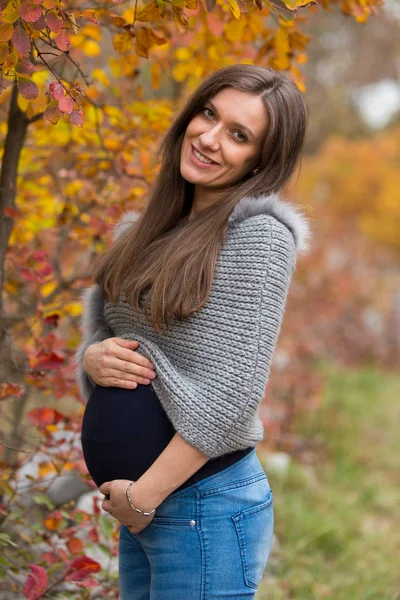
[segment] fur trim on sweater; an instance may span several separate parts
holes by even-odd
[[[255,196],[245,196],[236,204],[231,213],[228,220],[231,226],[258,215],[271,215],[288,227],[295,239],[297,254],[304,254],[308,252],[310,247],[310,240],[312,236],[312,230],[309,217],[297,206],[291,202],[281,200],[279,195],[274,193]],[[113,232],[113,238],[114,240],[121,234],[134,222],[138,220],[141,216],[139,212],[134,209],[123,214],[120,220],[115,226]]]

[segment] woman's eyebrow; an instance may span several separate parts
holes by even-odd
[[[232,125],[233,125],[245,131],[249,136],[255,140],[255,136],[254,134],[248,127],[241,123],[233,120]],[[208,100],[208,102],[214,111],[218,114],[218,110],[214,103],[210,100]]]

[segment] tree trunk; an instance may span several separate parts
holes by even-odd
[[[0,176],[0,381],[18,381],[21,375],[19,369],[13,364],[11,341],[4,323],[4,303],[3,292],[5,280],[5,261],[9,240],[13,226],[13,220],[11,216],[6,215],[6,209],[15,208],[15,202],[19,160],[29,124],[29,120],[19,107],[17,102],[18,92],[16,82],[14,82],[11,98],[8,119],[8,125]],[[6,443],[15,447],[20,442],[19,435],[19,428],[26,401],[25,396],[14,400],[13,407],[15,421]],[[6,449],[3,458],[7,462],[13,464],[17,458],[17,451]]]

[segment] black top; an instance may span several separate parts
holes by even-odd
[[[117,479],[137,480],[145,473],[170,442],[175,433],[172,423],[168,418],[153,388],[152,383],[129,390],[117,387],[105,387],[96,385],[90,396],[83,416],[81,440],[84,458],[90,475],[98,487],[106,481]],[[216,458],[210,459],[175,491],[176,492],[226,468],[247,455],[253,448],[249,447]]]

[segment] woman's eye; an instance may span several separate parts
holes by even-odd
[[[242,135],[242,139],[238,140],[240,141],[244,141],[243,142],[247,141],[247,140],[246,136],[241,132],[239,131],[235,132],[238,133],[241,137]]]
[[[214,112],[210,109],[206,107],[203,109],[203,113],[205,113],[205,111],[209,111],[212,115],[213,113]]]

